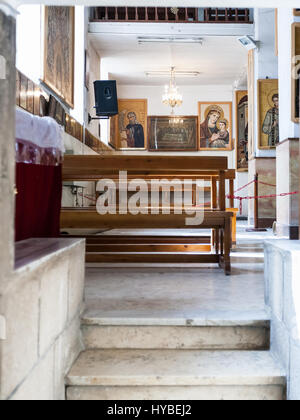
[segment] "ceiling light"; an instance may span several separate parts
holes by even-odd
[[[176,78],[179,78],[196,77],[200,76],[201,73],[197,71],[174,71],[174,74]],[[146,71],[145,74],[148,77],[154,77],[152,78],[159,77],[169,77],[170,73],[169,71]]]
[[[178,44],[198,44],[202,45],[203,43],[203,39],[199,37],[186,37],[166,36],[163,36],[159,37],[137,37],[138,42],[140,45],[145,43],[149,43]]]

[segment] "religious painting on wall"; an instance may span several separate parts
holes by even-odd
[[[198,150],[198,120],[197,116],[152,116],[148,118],[148,125],[149,151],[181,151],[185,152]]]
[[[117,117],[117,140],[116,145],[118,150],[146,150],[147,146],[147,99],[121,99],[118,101],[119,113]]]
[[[259,128],[258,145],[259,149],[270,149],[275,147],[279,142],[279,104],[278,81],[277,79],[266,79],[262,80],[258,80],[258,122]]]
[[[45,7],[45,24],[44,47],[44,78],[43,82],[69,107],[74,108],[74,53],[75,7],[60,7],[52,6],[50,7]]]
[[[238,172],[248,171],[248,91],[242,90],[235,92],[236,119],[236,164],[237,162],[236,168]]]
[[[232,102],[199,102],[199,121],[200,143],[200,150],[208,150],[225,151],[232,150]]]
[[[291,84],[292,82],[292,100],[291,109],[292,111],[291,120],[296,123],[300,123],[300,118],[299,103],[300,99],[299,95],[300,85],[300,23],[294,23],[292,26],[292,79]]]

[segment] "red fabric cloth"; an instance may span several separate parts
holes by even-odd
[[[16,241],[19,241],[34,237],[58,237],[60,229],[60,217],[62,193],[62,166],[48,166],[20,163],[16,163],[16,185],[17,189],[16,202]]]

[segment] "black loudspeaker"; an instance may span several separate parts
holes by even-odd
[[[96,115],[99,117],[105,116],[110,117],[118,114],[118,105],[117,90],[116,81],[94,81],[95,97],[95,101]]]

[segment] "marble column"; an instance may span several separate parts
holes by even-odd
[[[16,22],[14,17],[6,15],[0,7],[0,113],[0,213],[1,217],[0,224],[0,246],[1,250],[0,255],[0,293],[5,284],[9,279],[10,274],[13,269],[14,255],[14,203],[15,199],[14,194],[15,160],[14,146],[15,142],[15,62],[16,47],[15,45],[16,29]]]
[[[298,144],[297,140],[300,134],[299,123],[294,120],[292,109],[292,85],[291,80],[292,46],[292,32],[293,24],[300,22],[300,17],[294,16],[293,9],[283,7],[278,9],[278,53],[279,87],[280,129],[280,142],[284,144],[277,145],[277,157],[278,165],[277,178],[278,182],[277,193],[290,192],[299,190],[299,174],[296,173],[298,164],[297,159],[300,153],[296,149]],[[279,197],[277,208],[277,234],[291,239],[297,239],[297,232],[299,224],[298,216],[299,200],[294,196],[292,197]]]
[[[299,138],[289,138],[278,145],[276,150],[277,156],[277,190],[278,194],[285,193],[291,193],[299,190]],[[298,195],[292,195],[277,198],[277,215],[276,232],[278,236],[290,239],[298,239],[299,231],[299,199]]]

